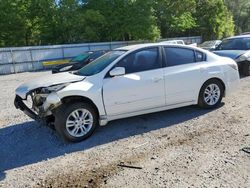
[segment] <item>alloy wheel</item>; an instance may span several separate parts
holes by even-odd
[[[216,104],[219,101],[221,93],[220,89],[218,85],[213,83],[213,84],[208,85],[205,90],[204,93],[203,98],[204,96],[204,102],[205,100],[206,104],[211,106]]]
[[[86,109],[78,109],[72,112],[71,112],[66,121],[66,129],[69,134],[74,137],[81,137],[87,134],[91,129],[93,125],[93,117],[91,113]]]

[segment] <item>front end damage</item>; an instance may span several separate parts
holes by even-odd
[[[58,92],[62,90],[66,87],[72,83],[79,82],[85,79],[85,76],[76,75],[70,72],[66,72],[64,73],[60,73],[52,75],[48,75],[41,77],[36,78],[29,81],[19,86],[16,90],[16,96],[14,102],[15,107],[21,110],[30,117],[35,120],[47,119],[48,118],[53,117],[53,112],[57,107],[61,105],[61,100],[59,96],[58,97]]]
[[[15,98],[14,104],[16,108],[21,110],[27,115],[33,119],[35,120],[39,120],[53,115],[52,111],[60,105],[61,105],[61,101],[56,92],[54,91],[50,91],[49,89],[45,88],[38,88],[28,93],[24,99],[17,94]]]

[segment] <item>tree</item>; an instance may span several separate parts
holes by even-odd
[[[157,0],[154,5],[155,13],[155,14],[157,18],[157,23],[161,31],[161,34],[163,38],[168,37],[175,37],[184,33],[192,28],[196,27],[196,21],[194,17],[193,18],[193,14],[195,11],[195,0],[178,0],[174,1],[170,0]]]
[[[22,9],[24,8],[20,6],[20,1],[14,0],[0,0],[0,19],[1,17],[0,26],[0,45],[3,46],[17,46],[26,44],[25,38],[26,38],[25,26],[25,22],[22,17],[22,14],[26,11]]]
[[[234,16],[235,30],[237,34],[241,34],[239,33],[250,31],[250,1],[248,0],[225,0],[225,3],[233,15]]]
[[[54,8],[54,0],[45,0],[41,1],[37,0],[0,0],[0,15],[1,19],[0,26],[0,45],[5,46],[36,45],[41,44],[41,42],[45,37],[47,35],[49,35],[53,32],[47,32],[53,28],[53,24],[49,24],[53,20]],[[48,43],[47,39],[44,43]]]
[[[104,35],[105,29],[107,24],[106,19],[98,10],[93,10],[89,9],[91,10],[86,10],[86,11],[83,16],[84,18],[84,26],[82,26],[82,31],[84,40],[87,41],[103,41],[107,38],[103,37],[107,35]]]
[[[231,14],[225,5],[223,0],[196,0],[196,13],[193,15],[196,17],[197,21],[198,29],[192,31],[197,33],[198,34],[202,34],[203,38],[206,39],[220,39],[224,37],[230,36],[234,34],[234,27],[233,18]]]
[[[225,5],[225,1],[233,13],[235,22],[237,22],[236,31],[239,32],[248,30],[250,26],[249,21],[250,13],[249,9],[250,5],[249,0],[233,0],[241,4],[234,3],[228,0],[197,0],[101,0],[6,0],[0,0],[0,46],[44,45],[51,44],[90,42],[128,40],[149,40],[154,41],[161,37],[172,37],[192,35],[203,35],[204,39],[215,39],[225,37],[233,34],[234,26],[232,16]]]
[[[102,28],[102,33],[101,40],[137,40],[142,39],[155,40],[160,37],[160,32],[157,27],[156,23],[156,19],[153,13],[152,6],[154,0],[115,0],[117,1],[111,0],[89,0],[86,6],[86,8],[90,10],[99,11],[99,14],[105,18],[106,22]]]

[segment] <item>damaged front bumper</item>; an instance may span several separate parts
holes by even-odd
[[[16,96],[14,102],[14,104],[16,108],[21,110],[22,111],[31,118],[35,120],[39,120],[40,119],[39,117],[34,111],[27,107],[25,103],[24,103],[22,98],[17,95]]]
[[[35,100],[36,96],[32,96],[32,107],[30,108],[26,105],[24,101],[28,99],[22,99],[20,96],[16,95],[14,102],[14,104],[16,108],[21,110],[22,111],[31,118],[35,120],[38,120],[46,117],[52,115],[52,110],[56,108],[60,105],[61,105],[61,100],[56,93],[50,93],[45,99],[43,103],[42,104],[36,105],[36,104]]]

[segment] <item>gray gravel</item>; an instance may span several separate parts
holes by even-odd
[[[20,111],[16,110],[13,104],[15,88],[23,82],[34,78],[38,76],[50,74],[49,72],[38,72],[34,73],[25,73],[0,77],[1,92],[0,99],[0,187],[112,187],[250,187],[250,155],[240,150],[244,147],[250,147],[250,77],[241,79],[240,87],[236,93],[224,99],[224,104],[216,110],[203,110],[193,106],[146,115],[111,122],[105,127],[99,128],[93,136],[82,143],[70,144],[63,142],[54,131],[31,120]],[[117,166],[123,164],[143,168],[136,169]]]

